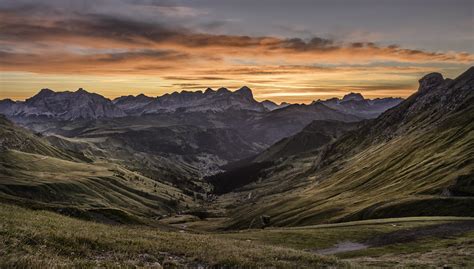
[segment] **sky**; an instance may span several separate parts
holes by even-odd
[[[163,1],[151,0],[42,0],[0,0],[0,99],[24,100],[44,88],[60,91],[82,88],[112,98],[143,93],[150,96],[156,96],[175,91],[225,87],[235,90],[245,85],[251,88],[256,99],[279,102],[308,103],[314,100],[340,97],[349,92],[359,92],[370,98],[393,96],[407,97],[417,89],[418,79],[425,74],[438,71],[446,77],[455,77],[474,64],[474,1],[470,0],[325,0],[242,0],[236,1],[226,0]]]

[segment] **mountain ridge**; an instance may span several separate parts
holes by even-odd
[[[12,117],[43,117],[61,120],[112,118],[158,113],[207,111],[212,112],[220,112],[237,109],[261,112],[268,112],[294,105],[283,102],[279,105],[269,100],[265,100],[260,102],[255,100],[251,89],[245,85],[233,92],[223,87],[216,90],[208,88],[204,91],[185,91],[169,93],[156,97],[150,97],[143,94],[135,95],[121,96],[111,100],[99,94],[89,92],[81,88],[75,91],[55,91],[46,88],[42,89],[35,95],[23,101],[14,101],[10,99],[0,100],[0,113]],[[335,98],[324,101],[319,100],[312,103],[322,103],[341,112],[355,115],[364,118],[372,117],[379,114],[383,110],[396,104],[399,98],[363,99],[362,95],[355,93],[350,93],[346,97],[345,103],[352,101],[359,102],[369,102],[371,107],[366,108],[361,105],[347,109],[334,100],[340,100]],[[370,111],[358,113],[357,109],[364,109]]]
[[[418,91],[397,106],[387,110],[377,118],[363,123],[361,127],[346,133],[313,156],[296,156],[278,163],[259,172],[260,178],[256,181],[240,188],[238,192],[242,197],[248,197],[250,192],[252,199],[244,199],[231,213],[233,220],[228,223],[230,228],[247,227],[253,218],[263,214],[271,216],[273,226],[290,226],[378,218],[439,215],[454,216],[472,216],[472,208],[474,204],[474,193],[472,189],[474,169],[472,140],[474,142],[474,68],[470,68],[455,79],[444,79],[438,74],[429,74],[420,79]]]
[[[331,108],[348,114],[352,114],[365,119],[375,118],[383,112],[388,109],[401,103],[405,99],[398,97],[388,97],[384,98],[368,99],[364,98],[362,94],[356,93],[351,92],[343,96],[341,99],[337,98],[332,98],[325,100],[318,100],[313,102],[313,104],[321,103]]]

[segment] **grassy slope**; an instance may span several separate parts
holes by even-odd
[[[118,165],[100,161],[95,161],[73,151],[61,149],[53,146],[43,138],[32,134],[28,131],[13,124],[4,118],[0,116],[0,200],[12,203],[24,205],[35,208],[45,208],[73,216],[110,222],[128,223],[133,222],[142,222],[143,217],[150,219],[195,205],[193,199],[178,189],[168,184],[164,184],[126,169]]]
[[[343,242],[358,242],[362,243],[369,242],[376,238],[399,232],[405,233],[409,231],[424,231],[434,226],[446,224],[451,225],[473,221],[474,218],[432,217],[412,217],[406,218],[358,221],[336,224],[328,224],[300,227],[242,231],[224,234],[224,237],[242,240],[249,240],[270,245],[287,247],[310,251],[326,249]],[[471,258],[474,253],[474,232],[471,225],[471,230],[447,236],[443,234],[434,234],[417,237],[396,237],[403,242],[389,242],[385,245],[369,246],[369,248],[336,254],[341,259],[351,261],[363,266],[390,267],[398,266],[405,267],[439,267],[445,265],[460,267],[472,267],[474,264]]]
[[[287,137],[279,141],[268,148],[251,161],[256,162],[260,162],[271,161],[290,156],[297,155],[307,154],[312,151],[316,150],[339,137],[346,132],[355,128],[361,123],[357,122],[348,122],[325,120],[315,120],[308,125],[301,131],[293,136]]]
[[[223,236],[236,239],[247,240],[251,240],[273,245],[279,245],[304,250],[313,250],[329,248],[340,242],[347,241],[363,242],[375,236],[384,234],[400,230],[412,229],[435,224],[448,223],[457,221],[474,220],[474,218],[466,217],[408,217],[406,218],[395,218],[355,221],[332,224],[325,224],[295,227],[243,230],[234,232],[224,233]]]
[[[188,233],[166,232],[151,228],[130,226],[113,226],[83,221],[44,211],[33,211],[13,206],[0,204],[0,267],[17,267],[42,268],[56,266],[101,267],[126,266],[154,266],[158,263],[166,267],[179,266],[216,265],[226,266],[253,267],[271,267],[286,268],[290,267],[311,268],[333,266],[343,267],[348,265],[330,257],[326,257],[289,248],[250,243],[245,241],[222,238],[216,235],[192,234]]]
[[[135,267],[150,267],[159,264],[166,267],[181,266],[224,266],[285,268],[356,267],[360,265],[388,266],[392,267],[396,265],[419,267],[448,265],[458,267],[469,267],[474,265],[470,259],[474,253],[474,232],[468,231],[448,236],[435,235],[426,236],[405,242],[372,247],[366,249],[337,254],[340,259],[315,254],[315,250],[324,249],[344,241],[361,242],[396,232],[430,228],[434,225],[462,223],[469,220],[472,224],[473,218],[425,217],[362,221],[339,224],[321,225],[293,228],[252,230],[229,233],[199,233],[166,231],[143,226],[110,225],[84,221],[45,211],[35,211],[10,205],[0,204],[0,267],[17,267],[40,268],[57,266],[96,267],[114,267],[118,266]]]
[[[301,172],[302,165],[294,164],[293,172],[298,173],[293,182],[289,179],[283,183],[297,185],[299,178],[311,181],[297,191],[283,194],[289,186],[283,185],[281,190],[274,186],[272,190],[275,194],[266,196],[259,202],[259,206],[249,203],[235,211],[234,218],[239,220],[236,224],[246,228],[253,218],[265,214],[272,216],[272,225],[300,225],[333,221],[394,216],[433,215],[474,215],[473,211],[467,208],[474,208],[474,199],[469,197],[441,197],[443,190],[453,185],[460,176],[472,174],[474,170],[473,156],[474,122],[468,122],[458,128],[436,129],[429,133],[417,133],[370,147],[349,159],[346,164],[328,176],[320,171],[313,172],[311,169]],[[292,178],[287,169],[282,174],[273,176],[282,179]]]
[[[105,137],[83,138],[68,138],[54,135],[56,136],[48,136],[46,139],[59,147],[68,149],[74,151],[82,152],[86,155],[93,159],[100,159],[115,163],[130,170],[139,172],[143,175],[153,179],[159,182],[167,182],[170,184],[179,185],[181,189],[200,189],[195,186],[203,183],[199,179],[199,171],[194,167],[180,160],[174,160],[170,158],[144,152],[136,151],[129,147],[127,144],[120,140]]]
[[[13,203],[31,206],[37,208],[49,208],[63,213],[80,217],[122,222],[138,221],[137,217],[153,217],[175,211],[178,207],[184,208],[185,204],[193,205],[193,201],[179,190],[173,187],[159,183],[115,165],[104,163],[85,163],[69,161],[47,156],[10,150],[0,154],[0,175],[2,179],[0,186],[0,199]]]
[[[86,157],[76,152],[67,152],[52,146],[47,142],[28,131],[13,124],[2,115],[0,115],[0,154],[3,150],[10,149],[14,149],[26,152],[38,154],[69,160],[78,160],[89,161]]]
[[[474,198],[472,194],[472,176],[474,172],[474,113],[472,85],[473,68],[453,82],[446,82],[448,89],[442,87],[427,94],[416,94],[408,99],[399,106],[385,113],[371,125],[352,136],[347,136],[335,142],[336,155],[328,165],[318,168],[319,157],[290,159],[280,164],[267,173],[268,177],[260,183],[247,186],[241,197],[246,197],[250,191],[254,198],[244,201],[243,205],[232,211],[233,222],[229,226],[233,228],[247,228],[253,219],[258,219],[262,215],[271,215],[271,226],[299,225],[373,218],[427,215],[443,215],[474,216]],[[454,190],[459,193],[459,185],[464,190],[463,196],[452,196]],[[441,103],[450,100],[457,103]],[[349,154],[354,148],[359,150]],[[470,82],[464,84],[469,78]]]

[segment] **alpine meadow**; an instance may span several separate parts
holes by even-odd
[[[0,268],[389,268],[474,268],[474,2],[467,0],[352,0],[264,0],[260,1],[90,0],[1,0],[0,11]]]

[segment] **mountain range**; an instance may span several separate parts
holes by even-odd
[[[312,103],[321,103],[329,107],[342,112],[358,116],[362,118],[375,118],[383,112],[389,108],[397,105],[404,100],[401,98],[394,98],[392,97],[386,98],[366,99],[359,93],[349,93],[341,99],[337,98],[333,98],[323,101],[319,100]]]
[[[307,224],[317,222],[323,217],[333,221],[381,216],[420,214],[425,205],[456,203],[461,215],[466,206],[471,206],[472,198],[459,198],[458,194],[469,194],[473,163],[468,157],[472,152],[472,88],[474,73],[473,67],[454,80],[445,79],[438,73],[429,74],[422,78],[417,92],[404,101],[393,98],[366,100],[359,94],[350,93],[341,99],[320,100],[308,105],[286,104],[281,108],[269,110],[261,103],[254,100],[250,90],[245,87],[233,93],[224,89],[193,93],[183,92],[152,99],[143,95],[122,97],[112,100],[82,90],[56,93],[50,90],[43,90],[24,102],[2,101],[2,111],[12,120],[36,132],[35,136],[3,119],[2,152],[9,152],[11,159],[38,157],[28,155],[16,156],[11,154],[34,154],[73,162],[88,163],[105,162],[116,165],[154,181],[177,188],[187,193],[206,193],[211,186],[219,194],[231,192],[235,195],[247,195],[255,189],[260,189],[252,200],[238,205],[237,209],[231,212],[232,220],[229,227],[246,226],[251,219],[265,212],[280,216],[273,219],[274,225]],[[353,203],[351,196],[344,196],[349,191],[357,196],[366,197],[348,210],[347,203]],[[362,120],[377,113],[385,105],[391,107],[375,119]],[[315,195],[300,197],[299,188]],[[150,107],[162,107],[154,113],[144,113]],[[274,206],[275,194],[277,203],[287,201],[285,207]],[[390,179],[391,190],[380,190],[387,184]],[[407,204],[414,205],[410,210],[400,211]],[[422,173],[409,167],[429,169]],[[428,175],[431,179],[430,184],[424,184]],[[444,148],[444,154],[432,154]],[[418,166],[428,162],[433,166]],[[383,197],[376,196],[377,192],[384,193]],[[238,212],[246,212],[245,218]],[[340,207],[334,210],[334,203]]]
[[[230,110],[245,110],[259,112],[267,112],[290,106],[287,102],[278,105],[271,101],[267,100],[260,102],[254,100],[252,90],[245,86],[233,92],[225,88],[220,88],[215,91],[209,88],[204,91],[185,91],[166,94],[155,98],[140,94],[136,96],[123,96],[110,100],[98,94],[88,92],[81,88],[74,92],[67,91],[63,92],[55,92],[49,89],[43,89],[36,95],[23,101],[14,101],[10,99],[0,100],[0,113],[12,117],[45,117],[49,119],[64,120],[87,120],[103,118],[115,118],[127,116],[137,116],[145,114],[152,114],[182,112],[198,112],[202,111],[219,112]],[[364,99],[359,93],[357,99],[348,99],[352,93],[340,100],[336,98],[325,101],[315,101],[314,104],[321,103],[335,110],[364,118],[376,116],[385,110],[401,102],[402,98]]]
[[[241,204],[233,210],[230,227],[248,227],[252,219],[263,214],[272,216],[272,225],[303,225],[326,222],[338,222],[361,219],[437,215],[473,216],[474,194],[472,187],[474,183],[474,146],[474,66],[455,79],[444,79],[440,73],[431,73],[420,79],[418,90],[406,100],[372,120],[361,122],[357,128],[351,128],[336,139],[306,154],[315,142],[306,138],[308,129],[271,146],[263,153],[262,162],[273,162],[251,171],[242,180],[246,179],[245,184],[234,182],[226,183],[237,188],[232,191],[232,196],[241,193]],[[272,154],[283,157],[287,151],[284,147],[292,143],[288,158],[277,161],[271,158]],[[320,134],[309,136],[315,140]],[[252,165],[258,165],[258,159]],[[240,168],[234,168],[234,173]]]
[[[22,253],[39,247],[51,255],[77,259],[76,252],[86,257],[81,265],[98,264],[103,257],[118,253],[121,261],[137,256],[135,265],[232,266],[268,267],[278,263],[282,268],[300,266],[303,259],[308,268],[353,266],[340,260],[351,256],[356,265],[392,265],[409,250],[412,256],[409,265],[418,265],[418,254],[441,255],[440,265],[453,255],[452,264],[470,265],[474,210],[474,66],[454,79],[446,79],[439,73],[427,74],[420,79],[418,89],[405,100],[394,98],[368,100],[356,93],[310,104],[276,104],[255,101],[249,89],[232,92],[226,90],[176,93],[154,98],[142,95],[121,97],[112,100],[82,90],[57,93],[46,89],[23,102],[1,100],[0,131],[0,215],[3,242],[18,242],[13,253]],[[16,264],[16,255],[12,254],[4,264]]]
[[[158,176],[174,183],[194,189],[193,179],[219,172],[223,165],[256,155],[266,148],[279,140],[297,133],[314,120],[331,120],[347,122],[356,122],[364,118],[364,112],[373,108],[363,107],[359,116],[329,107],[320,101],[309,105],[285,104],[277,105],[270,101],[257,102],[253,97],[252,91],[246,86],[234,92],[221,88],[216,91],[209,88],[205,91],[173,93],[154,98],[142,94],[135,96],[124,96],[111,100],[99,95],[80,89],[74,92],[54,92],[46,88],[25,101],[0,100],[0,112],[16,123],[44,135],[46,139],[55,145],[74,151],[84,152],[91,157],[100,156],[141,171],[149,176]],[[395,102],[386,102],[386,108],[394,106]],[[380,110],[380,105],[373,109]],[[362,102],[371,100],[361,99]]]

